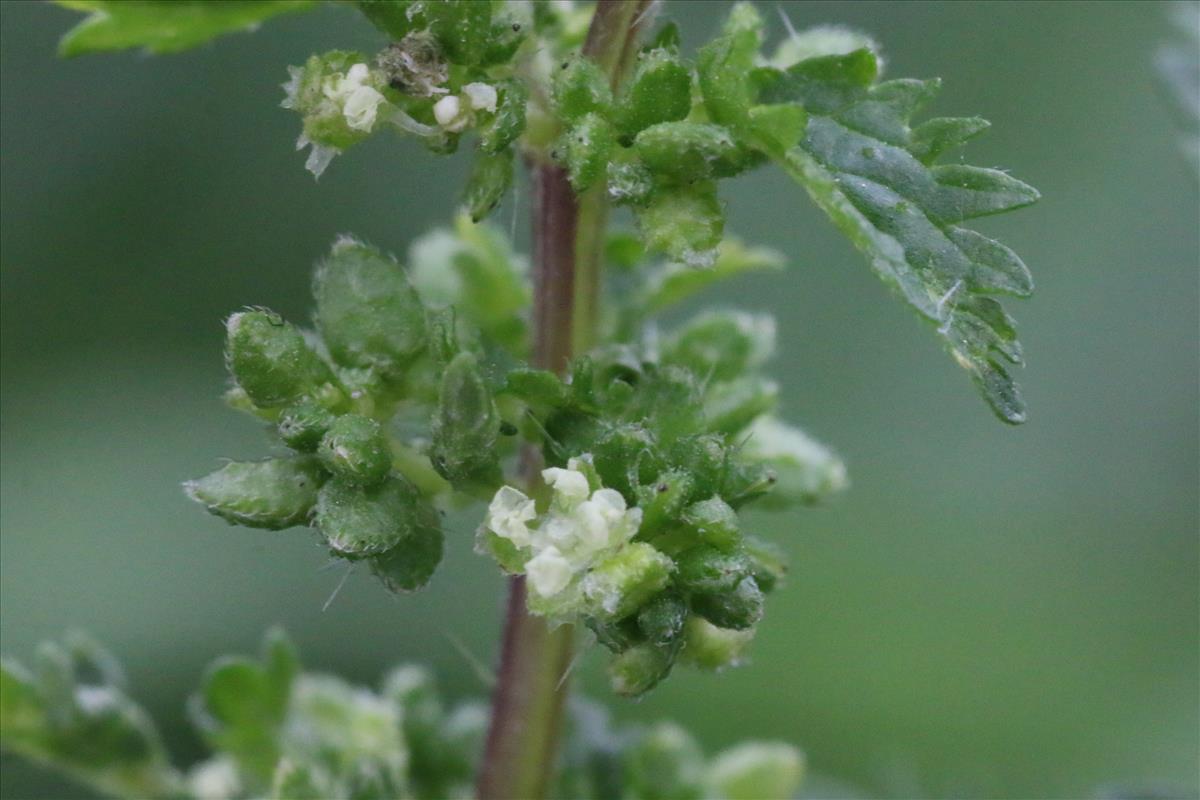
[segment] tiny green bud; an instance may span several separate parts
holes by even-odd
[[[608,167],[608,195],[610,200],[617,204],[644,205],[651,197],[654,187],[653,176],[647,167],[639,161],[625,162],[613,161]]]
[[[436,524],[416,526],[411,534],[400,543],[391,549],[367,559],[373,574],[378,577],[389,591],[397,594],[418,590],[428,583],[442,559],[444,534]]]
[[[639,133],[634,143],[634,150],[653,173],[683,183],[707,179],[721,172],[721,165],[736,157],[738,148],[728,131],[720,126],[705,123],[683,122],[666,122],[649,127]]]
[[[575,58],[563,64],[555,76],[553,90],[554,98],[559,117],[569,123],[574,123],[588,113],[597,112],[601,114],[609,113],[613,101],[611,88],[606,77],[597,64],[585,58]]]
[[[253,403],[261,407],[279,407],[314,392],[323,384],[334,380],[332,371],[308,345],[300,331],[277,315],[264,309],[232,314],[227,321],[226,361],[231,374]]]
[[[762,618],[764,597],[753,577],[748,576],[737,584],[732,591],[698,594],[692,597],[692,606],[695,611],[718,627],[736,630],[746,630],[754,627]]]
[[[330,548],[340,555],[352,558],[383,554],[405,542],[421,530],[440,527],[437,513],[408,481],[393,474],[377,485],[366,487],[338,478],[326,483],[319,494],[314,515],[314,521]]]
[[[432,425],[431,460],[437,472],[451,482],[461,482],[477,478],[499,482],[496,442],[499,435],[500,418],[474,355],[463,351],[447,364],[442,378],[437,409]]]
[[[582,192],[605,176],[612,151],[616,145],[615,132],[611,124],[597,113],[588,113],[581,117],[562,137],[559,147],[564,153],[569,179],[576,192]]]
[[[498,103],[494,117],[480,129],[480,149],[487,153],[497,153],[508,148],[518,139],[525,128],[528,93],[523,83],[516,80],[497,83]]]
[[[717,495],[691,505],[684,510],[682,521],[699,539],[720,549],[727,551],[736,545],[740,538],[739,526],[736,512]]]
[[[616,694],[626,697],[637,697],[650,690],[669,674],[674,660],[672,652],[649,644],[638,644],[614,656],[608,668],[611,687]]]
[[[752,565],[755,581],[764,593],[770,593],[785,579],[788,569],[788,563],[786,555],[780,547],[774,543],[754,536],[745,536],[743,540],[744,550]]]
[[[746,376],[736,380],[712,385],[704,400],[704,408],[709,430],[729,435],[738,433],[760,416],[774,409],[778,401],[779,387],[775,381],[759,376]]]
[[[632,796],[649,800],[699,800],[703,795],[703,781],[705,774],[703,754],[696,740],[682,727],[670,722],[660,722],[642,733],[627,749],[624,755],[626,778],[633,790]]]
[[[753,562],[741,552],[725,552],[714,547],[703,545],[686,551],[676,557],[677,571],[675,578],[677,585],[686,592],[712,594],[729,593],[753,574]]]
[[[493,154],[482,150],[478,153],[464,192],[464,206],[472,221],[478,223],[486,217],[499,205],[512,183],[513,171],[513,154],[511,149],[505,149]]]
[[[701,669],[716,670],[738,665],[745,648],[753,638],[754,630],[731,630],[717,627],[701,617],[692,614],[685,625],[684,637],[685,643],[680,655],[686,661]]]
[[[305,523],[318,498],[318,491],[326,478],[315,458],[298,456],[251,462],[232,462],[203,478],[185,483],[184,488],[189,497],[205,506],[209,512],[221,517],[233,524],[277,530]]]
[[[319,456],[328,469],[345,480],[362,484],[375,484],[382,480],[391,469],[392,462],[388,440],[379,423],[369,418],[355,414],[347,414],[336,419],[329,427],[319,444]]]
[[[642,606],[637,616],[637,626],[650,643],[663,647],[669,647],[678,641],[688,617],[688,608],[683,599],[673,593],[665,593]]]
[[[277,426],[279,436],[287,446],[299,452],[310,453],[315,452],[323,437],[336,418],[334,414],[324,407],[312,401],[306,400],[286,408],[280,415]]]
[[[598,437],[593,450],[593,463],[605,486],[616,489],[628,498],[633,498],[637,486],[650,481],[660,472],[661,463],[657,455],[657,445],[654,435],[641,426],[633,424],[624,424],[611,427]]]
[[[721,491],[728,469],[729,455],[722,436],[715,434],[704,434],[684,437],[676,441],[670,449],[669,461],[679,469],[685,469],[692,477],[691,499],[705,498]]]
[[[615,116],[620,134],[625,137],[632,137],[640,131],[658,123],[684,119],[691,109],[691,77],[689,69],[673,50],[659,48],[642,53],[627,91],[617,108]]]
[[[709,767],[707,779],[711,796],[732,800],[786,800],[795,796],[803,777],[805,764],[803,754],[794,746],[780,742],[745,742],[718,754]]]
[[[418,9],[414,14],[417,18],[424,16],[430,31],[438,41],[446,55],[453,63],[473,65],[484,55],[491,33],[492,3],[473,0],[443,0],[439,2],[414,3],[411,9]]]
[[[572,402],[571,389],[557,375],[547,370],[518,367],[508,372],[506,376],[505,393],[511,394],[533,408],[543,412],[568,406]]]
[[[396,379],[402,376],[404,369],[426,346],[425,313],[418,296],[397,262],[377,249],[352,239],[342,237],[333,247],[329,256],[317,269],[314,280],[317,325],[334,360],[347,367],[373,368],[386,377]]]
[[[644,515],[640,532],[643,537],[651,537],[679,518],[692,489],[693,480],[689,474],[678,469],[661,473],[653,482],[638,487],[638,504],[643,510]]]
[[[671,258],[691,266],[704,267],[711,266],[715,261],[717,247],[720,243],[724,228],[724,212],[717,198],[715,185],[710,182],[701,181],[691,185],[660,187],[652,195],[647,205],[637,209],[637,220],[649,250],[662,252]]]
[[[665,587],[674,566],[671,560],[652,546],[643,542],[633,542],[600,562],[583,579],[582,590],[591,615],[601,619],[615,620],[628,616]]]
[[[595,634],[597,642],[612,652],[619,653],[645,641],[645,637],[640,630],[635,619],[631,617],[621,620],[607,622],[591,617],[585,617],[584,621],[588,628]]]

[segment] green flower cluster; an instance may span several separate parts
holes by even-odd
[[[205,671],[199,690],[189,699],[189,716],[213,755],[184,771],[173,767],[151,719],[127,694],[120,664],[98,644],[77,633],[39,647],[32,672],[14,661],[0,660],[0,740],[5,748],[62,770],[103,793],[128,798],[171,797],[180,800],[325,800],[332,797],[365,800],[442,800],[473,797],[473,778],[487,730],[489,707],[478,699],[447,705],[427,668],[404,664],[385,675],[377,690],[355,686],[333,676],[302,671],[294,646],[279,630],[267,634],[259,659],[231,655],[218,659]],[[691,735],[671,722],[615,730],[600,707],[577,699],[570,708],[570,727],[552,795],[565,800],[620,796],[632,800],[782,800],[793,796],[803,774],[803,755],[792,746],[773,742],[744,742],[707,760]]]
[[[466,323],[475,308],[468,301],[462,323],[451,311],[426,302],[395,259],[354,239],[342,238],[315,271],[315,331],[303,331],[268,310],[253,309],[233,314],[227,321],[226,361],[234,384],[226,396],[230,403],[270,422],[278,438],[293,454],[250,462],[230,462],[212,474],[184,485],[190,497],[233,524],[276,530],[309,523],[317,529],[333,556],[364,562],[393,591],[412,591],[427,583],[442,556],[443,538],[436,501],[451,489],[489,493],[501,482],[499,467],[501,422],[474,352],[480,333]],[[490,236],[463,222],[461,237],[451,237],[458,260],[502,283],[512,283],[511,262]]]
[[[738,509],[767,496],[778,506],[813,501],[845,485],[844,467],[828,450],[770,415],[777,398],[777,386],[760,372],[774,345],[774,327],[769,317],[707,311],[660,339],[653,353],[648,344],[614,345],[575,360],[565,381],[546,370],[512,369],[499,393],[507,413],[527,438],[540,442],[549,467],[542,474],[548,490],[532,498],[509,486],[496,492],[478,536],[479,549],[492,555],[506,571],[528,575],[531,610],[557,621],[583,621],[615,656],[609,668],[613,689],[622,695],[638,695],[657,685],[679,659],[710,669],[736,663],[763,614],[764,597],[779,585],[786,571],[784,556],[774,545],[744,532]]]

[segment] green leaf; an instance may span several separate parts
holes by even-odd
[[[493,154],[481,149],[478,153],[464,191],[464,207],[473,222],[477,223],[487,217],[498,206],[512,183],[513,173],[513,154],[510,148]]]
[[[280,729],[286,716],[293,683],[299,668],[297,654],[289,639],[280,630],[272,630],[265,637],[261,660],[228,656],[217,660],[206,671],[199,693],[192,698],[190,709],[193,721],[213,747],[233,757],[241,769],[264,788],[271,782],[279,754]]]
[[[655,124],[685,119],[691,108],[691,72],[673,49],[657,48],[639,54],[637,66],[627,90],[615,109],[615,124],[624,141]]]
[[[937,329],[958,363],[967,370],[997,415],[1008,423],[1021,423],[1026,416],[1024,403],[1008,368],[1023,361],[1012,320],[989,294],[1030,295],[1033,286],[1029,271],[1013,251],[989,238],[958,225],[965,220],[1023,207],[1038,200],[1038,191],[1001,171],[956,164],[931,164],[938,154],[983,130],[980,119],[936,119],[910,130],[909,118],[938,91],[938,81],[893,80],[877,84],[878,63],[870,49],[810,59],[763,78],[761,100],[796,103],[807,110],[808,120],[803,141],[777,160],[864,254],[881,277],[900,292],[907,302]]]
[[[724,229],[724,211],[717,197],[715,185],[712,181],[699,181],[690,185],[660,187],[654,190],[647,205],[636,210],[636,218],[648,250],[664,253],[671,259],[695,267],[711,267],[715,260]]]
[[[254,30],[259,24],[279,14],[310,9],[316,6],[315,0],[223,0],[219,3],[208,0],[57,0],[58,4],[74,10],[88,12],[88,16],[64,35],[59,44],[59,54],[64,57],[141,47],[152,53],[161,54],[179,52],[205,43],[225,33]]]
[[[708,269],[697,269],[678,262],[669,262],[651,272],[647,277],[638,305],[644,309],[646,314],[656,314],[678,304],[715,283],[748,272],[766,270],[781,270],[785,264],[783,254],[766,247],[747,247],[736,237],[727,237],[721,243],[717,257],[712,267]]]
[[[308,456],[286,457],[253,462],[232,462],[203,478],[185,483],[184,488],[189,497],[205,506],[208,511],[225,519],[232,524],[276,530],[304,524],[317,501],[318,491],[326,477],[316,459]]]

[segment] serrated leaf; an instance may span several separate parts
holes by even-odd
[[[206,0],[57,0],[59,5],[75,10],[88,12],[88,16],[63,36],[59,44],[59,54],[64,57],[141,47],[154,54],[175,53],[203,44],[223,34],[254,29],[268,19],[283,13],[305,10],[316,6],[315,0],[223,0],[217,3]]]
[[[1013,251],[988,237],[958,226],[961,221],[1027,206],[1039,199],[1038,191],[1001,171],[956,164],[930,165],[938,154],[984,129],[985,123],[975,119],[933,120],[914,130],[909,127],[910,116],[938,91],[937,81],[894,80],[876,84],[878,65],[871,50],[861,49],[852,53],[809,59],[763,79],[761,101],[799,103],[809,114],[802,142],[778,160],[871,263],[883,279],[897,289],[915,310],[935,325],[955,358],[969,373],[997,415],[1008,423],[1025,421],[1024,403],[1005,363],[1021,364],[1021,351],[1011,320],[989,293],[1029,296],[1033,287],[1029,271]]]

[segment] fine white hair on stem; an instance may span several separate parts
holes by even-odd
[[[346,583],[350,575],[354,570],[354,564],[350,564],[340,580],[322,607],[322,613],[327,611]]]

